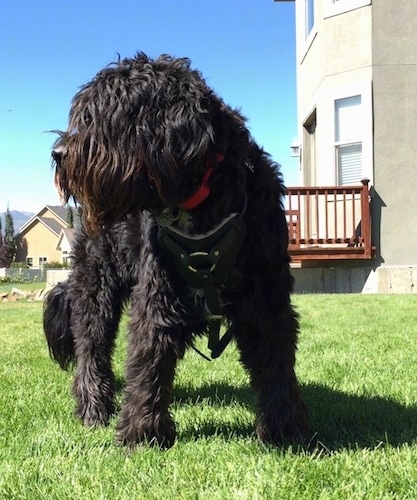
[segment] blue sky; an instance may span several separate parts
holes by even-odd
[[[154,58],[163,53],[190,58],[193,66],[201,71],[209,84],[229,104],[240,109],[248,119],[248,125],[257,142],[281,164],[287,185],[298,184],[298,161],[290,157],[290,142],[296,135],[296,108],[294,2],[275,3],[271,0],[103,0],[3,0],[1,8],[0,32],[0,213],[6,209],[37,212],[46,204],[58,204],[59,200],[54,187],[50,163],[50,152],[54,137],[47,130],[65,129],[71,99],[79,87],[91,79],[97,71],[118,57],[129,57],[139,50]]]

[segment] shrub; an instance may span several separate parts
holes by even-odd
[[[17,269],[21,268],[24,269],[28,269],[29,267],[27,263],[25,262],[13,262],[10,264],[10,268]]]
[[[1,276],[0,279],[0,284],[7,284],[14,283],[19,284],[24,283],[28,281],[23,273],[22,273],[17,272],[12,275]]]
[[[45,263],[44,268],[47,269],[66,269],[69,267],[64,264],[60,262],[56,261],[53,261]]]

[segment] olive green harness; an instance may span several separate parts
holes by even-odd
[[[223,315],[223,306],[220,296],[220,290],[231,274],[242,244],[246,234],[246,226],[244,220],[244,216],[246,209],[246,199],[241,213],[233,213],[224,219],[215,227],[208,232],[201,234],[190,234],[170,224],[166,225],[157,220],[158,224],[158,241],[162,248],[168,251],[172,264],[189,286],[194,289],[203,291],[205,316],[208,323],[208,345],[213,359],[219,357],[230,341],[232,337],[228,330],[220,339],[220,328]]]

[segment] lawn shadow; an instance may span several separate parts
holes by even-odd
[[[322,385],[308,384],[303,387],[303,394],[310,411],[312,430],[316,433],[318,441],[331,451],[349,448],[372,448],[381,444],[387,444],[396,447],[417,442],[417,406],[407,407],[391,399],[377,396],[361,396],[344,393]]]
[[[251,390],[247,387],[242,387],[238,388],[225,384],[216,384],[206,385],[194,390],[175,384],[173,405],[182,406],[188,406],[207,405],[215,407],[227,407],[233,404],[238,404],[255,412],[255,406]],[[241,425],[217,424],[206,423],[204,424],[199,424],[198,428],[186,428],[181,434],[184,439],[196,439],[202,436],[207,437],[217,435],[247,437],[254,434],[254,425],[242,426]],[[116,400],[115,416],[120,410],[120,406],[125,382],[122,377],[116,377],[115,384]]]
[[[307,384],[302,387],[305,400],[309,408],[312,429],[317,447],[331,452],[344,449],[373,448],[382,444],[387,444],[396,447],[417,442],[417,407],[407,407],[393,400],[376,396],[360,396],[344,393],[322,385]],[[212,384],[191,390],[178,385],[175,390],[175,405],[198,405],[204,403],[219,407],[235,404],[241,405],[255,413],[255,403],[249,386],[236,388],[227,384]],[[219,425],[207,424],[197,429],[185,429],[182,434],[186,438],[217,435],[248,437],[254,434],[254,424],[246,426],[229,424]]]
[[[178,406],[196,406],[201,405],[202,408],[208,405],[218,409],[225,408],[235,405],[242,407],[246,410],[255,411],[255,406],[252,393],[249,387],[235,387],[227,384],[219,383],[206,385],[191,390],[187,387],[176,385],[174,391],[174,404]],[[221,423],[217,420],[216,422],[209,422],[199,423],[197,427],[188,427],[181,432],[182,438],[195,440],[202,436],[207,437],[217,435],[221,435],[226,438],[232,436],[244,438],[254,435],[254,424],[242,425],[237,422],[232,424],[229,422]]]

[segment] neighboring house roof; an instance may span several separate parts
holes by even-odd
[[[65,229],[61,229],[58,240],[57,244],[56,249],[59,250],[61,249],[63,240],[66,239],[70,247],[71,247],[75,237],[75,229],[73,228],[69,228]]]
[[[59,222],[52,218],[46,217],[38,217],[38,220],[54,233],[58,237],[62,229],[62,223]]]
[[[52,212],[63,221],[64,224],[67,225],[67,223],[68,207],[60,205],[57,206],[47,205],[45,207]],[[73,209],[74,215],[74,220],[75,218],[77,213],[77,209]]]
[[[67,228],[69,229],[64,229],[63,231],[67,239],[71,246],[75,238],[75,229],[73,228]]]
[[[45,205],[42,209],[25,223],[19,230],[16,236],[24,232],[35,222],[40,222],[45,226],[57,236],[59,236],[60,232],[63,228],[67,228],[67,223],[68,207],[62,206]],[[77,209],[73,209],[74,219],[74,226],[79,225],[79,218]],[[58,221],[52,217],[48,217],[48,212],[53,214],[60,220]]]

